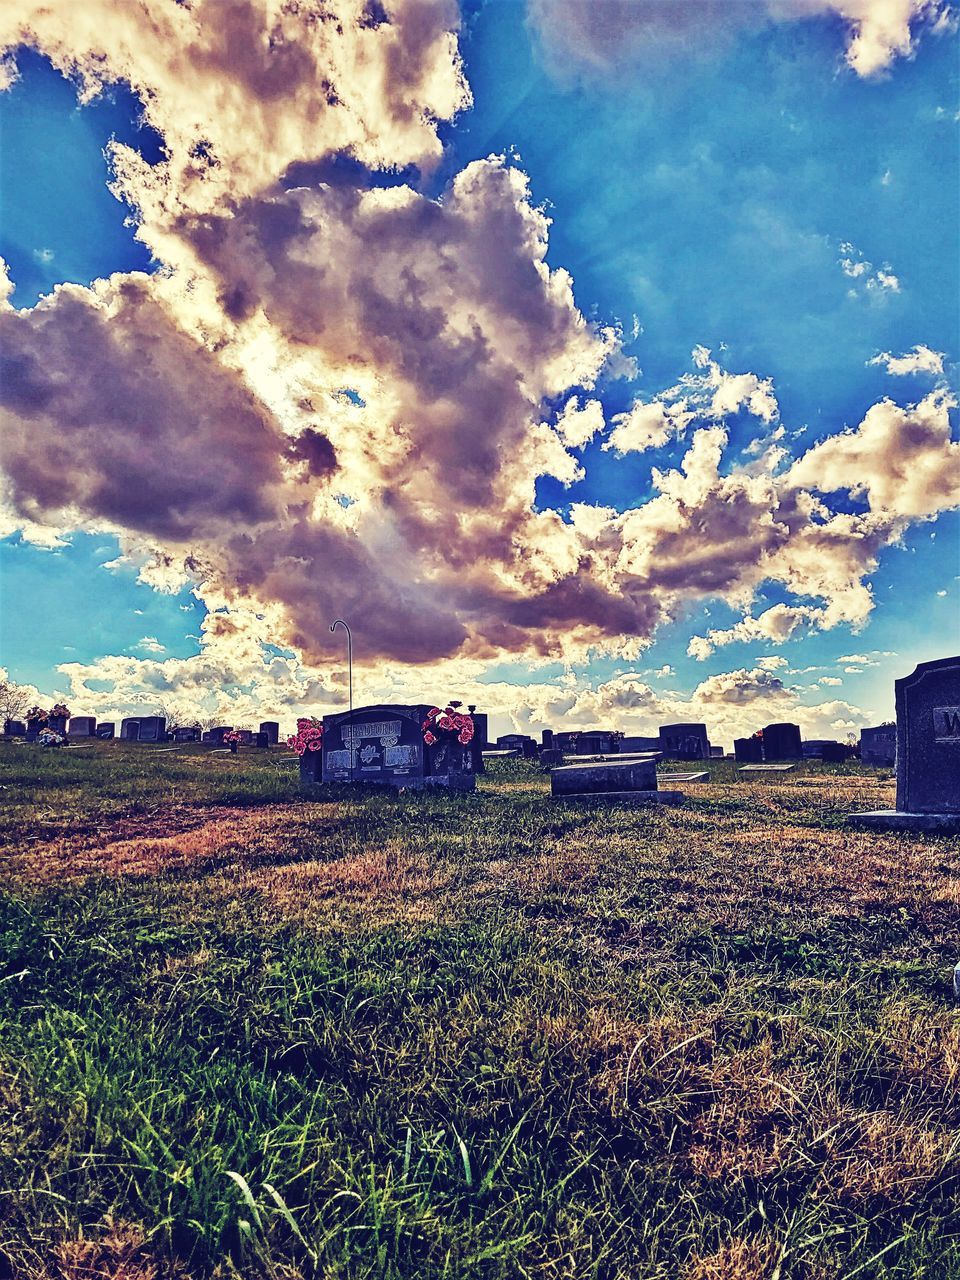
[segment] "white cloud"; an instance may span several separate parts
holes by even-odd
[[[899,357],[894,356],[887,352],[880,353],[867,362],[870,365],[884,365],[888,373],[895,375],[905,375],[919,373],[927,373],[938,376],[943,374],[944,353],[935,352],[924,344],[916,344],[912,350]]]
[[[666,60],[685,58],[704,59],[740,33],[763,27],[772,21],[787,22],[836,15],[843,20],[846,35],[845,62],[858,77],[873,78],[887,72],[897,59],[913,57],[922,32],[942,35],[952,27],[950,6],[942,0],[760,0],[756,3],[731,4],[724,0],[685,0],[680,4],[666,4],[659,0],[608,0],[600,7],[591,0],[528,0],[530,15],[551,69],[561,77],[594,77],[641,68],[654,74]]]

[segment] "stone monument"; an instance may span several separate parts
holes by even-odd
[[[623,759],[565,765],[551,770],[551,791],[554,798],[567,799],[601,799],[651,805],[667,803],[677,804],[683,801],[683,793],[678,791],[659,791],[656,767],[659,753],[648,755],[635,755]]]
[[[862,729],[860,735],[860,763],[873,766],[892,768],[896,760],[896,725],[891,723]]]
[[[435,785],[463,791],[475,790],[480,754],[475,738],[467,745],[460,744],[454,736],[442,735],[430,746],[424,741],[423,724],[431,708],[430,704],[403,705],[388,704],[360,708],[323,717],[323,749],[318,752],[307,751],[300,758],[301,782],[360,782],[420,790]]]
[[[896,809],[848,815],[857,824],[879,829],[917,831],[943,831],[960,830],[960,655],[919,664],[911,674],[895,681],[896,729]]]
[[[765,761],[774,762],[803,759],[803,753],[800,726],[789,722],[769,724],[762,731],[763,756]]]

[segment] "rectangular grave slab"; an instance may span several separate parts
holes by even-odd
[[[635,756],[626,760],[615,759],[564,765],[551,771],[551,789],[554,796],[570,794],[600,794],[613,792],[646,791],[656,792],[657,788],[656,759],[652,754],[647,756]]]
[[[554,795],[553,799],[565,802],[625,803],[642,807],[650,807],[660,805],[680,805],[684,803],[685,797],[683,792],[675,790],[658,790],[643,790],[592,792],[571,792]]]
[[[848,815],[859,825],[898,830],[939,831],[960,829],[960,655],[919,664],[911,674],[895,681],[897,733],[896,750],[897,810]]]
[[[744,765],[737,771],[742,774],[747,773],[774,774],[789,772],[795,769],[795,763],[789,762],[784,763],[774,763],[750,764]]]
[[[660,782],[675,783],[681,782],[686,783],[691,783],[709,781],[710,776],[708,772],[688,772],[686,773],[665,771],[660,773],[659,778]]]

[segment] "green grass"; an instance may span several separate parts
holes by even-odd
[[[142,1280],[152,1277],[561,1277],[612,1280],[832,1280],[960,1277],[960,1021],[949,999],[950,971],[960,949],[960,840],[845,832],[841,812],[882,790],[875,778],[813,765],[780,779],[745,783],[722,761],[679,811],[555,804],[541,775],[525,761],[495,766],[474,797],[331,794],[303,801],[284,752],[215,756],[108,745],[62,753],[4,746],[0,760],[0,875],[0,1254],[10,1276]],[[153,826],[164,839],[155,869],[124,860]],[[198,842],[192,833],[223,823],[221,843]]]

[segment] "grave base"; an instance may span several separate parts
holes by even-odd
[[[616,803],[628,803],[640,806],[655,806],[661,804],[678,805],[684,802],[685,797],[683,792],[672,790],[636,790],[626,791],[568,792],[553,795],[553,799],[566,801]]]
[[[883,810],[847,814],[847,820],[853,824],[875,830],[892,831],[940,832],[951,832],[960,831],[960,813],[915,813],[893,810]]]

